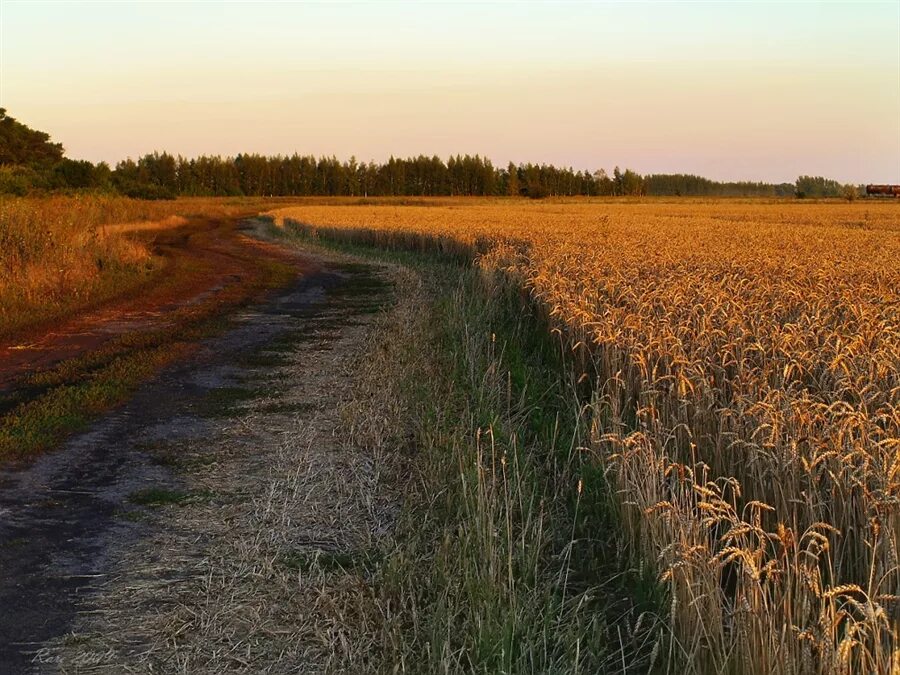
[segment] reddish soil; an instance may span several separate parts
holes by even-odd
[[[295,268],[298,274],[311,272],[309,258],[300,258],[284,248],[247,236],[246,231],[254,229],[254,223],[245,219],[255,214],[249,213],[236,216],[192,219],[182,226],[158,232],[152,246],[153,251],[165,261],[164,267],[145,284],[120,297],[52,326],[37,326],[0,341],[0,392],[11,390],[17,381],[24,376],[86,353],[123,334],[167,326],[186,313],[209,307],[209,303],[224,304],[240,301],[259,293],[272,271],[268,263],[286,263]]]

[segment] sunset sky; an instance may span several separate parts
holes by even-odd
[[[900,182],[900,3],[616,3],[423,4],[403,3],[76,3],[0,0],[0,104],[9,114],[63,142],[70,157],[111,162],[159,149],[188,156],[245,152],[323,154],[379,160],[395,155],[481,153],[498,163],[533,161],[590,169],[626,166],[641,172],[687,172],[722,179],[794,180],[798,174],[819,174],[850,182]]]

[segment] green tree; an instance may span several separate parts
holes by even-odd
[[[842,186],[838,181],[825,178],[821,176],[799,176],[796,182],[796,195],[801,198],[815,198],[838,197],[842,194]]]
[[[29,128],[6,114],[6,109],[0,107],[0,165],[50,165],[62,159],[63,155],[63,146],[58,143],[51,143],[49,134]]]
[[[511,162],[510,162],[507,169],[507,187],[506,194],[509,196],[519,196],[519,192],[520,188],[518,176],[518,168]]]
[[[842,187],[841,192],[841,196],[849,202],[853,202],[859,195],[859,187],[855,185],[847,184]]]

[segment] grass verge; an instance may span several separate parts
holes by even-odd
[[[393,544],[382,555],[374,578],[377,619],[365,622],[379,627],[380,669],[414,672],[647,672],[665,645],[656,615],[662,600],[652,576],[632,567],[618,534],[619,529],[605,478],[583,451],[589,432],[571,360],[516,289],[500,278],[429,255],[361,248],[343,241],[329,246],[402,265],[409,274],[395,310],[388,315],[361,380],[367,384],[351,411],[356,443],[394,451],[396,479],[405,492]],[[284,235],[303,238],[301,229]]]

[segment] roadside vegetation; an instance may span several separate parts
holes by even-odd
[[[393,662],[445,671],[503,672],[644,670],[648,665],[691,673],[888,672],[897,667],[900,521],[897,508],[900,369],[899,297],[900,213],[892,206],[709,203],[648,204],[478,203],[452,207],[309,206],[275,212],[277,222],[298,236],[347,245],[442,256],[462,261],[457,291],[410,318],[412,334],[392,342],[401,399],[411,402],[401,418],[414,421],[414,492],[380,585]],[[539,334],[557,350],[531,351]]]
[[[288,227],[280,235],[307,248],[325,244],[393,269],[396,303],[379,318],[355,378],[354,395],[341,412],[348,440],[380,466],[379,483],[395,497],[400,511],[388,537],[376,539],[377,549],[368,551],[362,577],[370,591],[331,589],[345,615],[355,616],[329,665],[338,672],[621,672],[623,664],[646,671],[663,646],[654,578],[643,579],[621,545],[604,478],[593,472],[583,473],[582,446],[589,432],[574,393],[577,387],[569,359],[557,338],[536,329],[536,309],[502,278],[437,255],[373,250],[351,242],[310,241],[305,230]],[[324,574],[331,559],[309,563],[307,573]]]
[[[48,322],[127,293],[153,279],[166,267],[166,259],[153,249],[160,234],[182,228],[190,217],[209,218],[224,217],[242,212],[252,213],[254,206],[264,207],[266,203],[258,200],[186,199],[171,201],[149,201],[99,194],[83,194],[24,198],[4,197],[0,202],[0,340],[33,324]]]
[[[59,197],[45,198],[4,198],[0,204],[0,337],[44,317],[49,318],[119,292],[149,277],[159,266],[160,261],[153,257],[147,237],[137,238],[127,227],[109,228],[111,224],[134,223],[136,229],[176,227],[184,222],[175,215],[181,206],[101,196]]]

